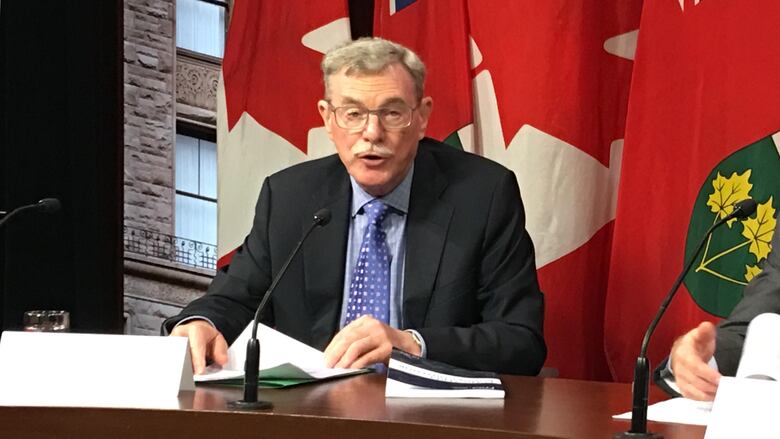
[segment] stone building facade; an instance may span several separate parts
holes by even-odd
[[[131,334],[158,334],[161,322],[166,318],[177,313],[187,303],[203,294],[214,274],[215,248],[175,237],[175,142],[177,130],[183,127],[214,133],[216,126],[216,96],[220,65],[219,59],[176,48],[176,0],[124,0],[124,145],[124,242],[124,278],[125,332]]]

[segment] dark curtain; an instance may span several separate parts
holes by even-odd
[[[122,301],[123,113],[122,82],[123,5],[121,0],[51,0],[47,1],[3,0],[0,4],[0,210],[8,210],[49,196],[62,200],[62,211],[52,215],[30,214],[13,218],[0,232],[0,328],[20,329],[23,311],[33,309],[63,309],[70,312],[72,330],[82,332],[122,332]]]

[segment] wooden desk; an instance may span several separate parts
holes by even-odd
[[[347,439],[354,438],[452,439],[467,438],[610,438],[612,432],[626,431],[629,422],[612,420],[610,415],[630,409],[630,385],[559,379],[504,376],[507,393],[506,400],[440,400],[384,399],[384,376],[372,374],[288,389],[262,391],[261,397],[273,401],[275,408],[268,412],[247,413],[228,411],[225,402],[241,398],[240,388],[200,387],[194,392],[188,392],[179,398],[180,410],[19,407],[0,407],[0,437],[6,438],[163,438],[331,438]],[[704,427],[651,423],[651,430],[663,433],[666,438],[703,438]],[[654,388],[650,395],[653,401],[663,399],[661,392]]]

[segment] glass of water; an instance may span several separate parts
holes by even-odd
[[[24,312],[23,323],[24,331],[37,332],[67,332],[70,328],[70,317],[68,311],[56,310],[33,310]]]

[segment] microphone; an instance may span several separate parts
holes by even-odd
[[[45,214],[55,213],[61,209],[61,202],[55,198],[44,198],[34,204],[25,205],[12,210],[11,212],[0,211],[0,215],[4,215],[2,219],[0,219],[0,227],[1,227],[14,216],[26,211],[38,211]]]
[[[647,431],[648,388],[650,364],[646,355],[649,342],[651,336],[686,275],[690,270],[708,238],[716,228],[733,219],[744,219],[756,212],[757,204],[753,199],[745,199],[734,204],[732,212],[712,225],[707,231],[693,254],[666,296],[644,336],[639,356],[636,362],[632,390],[633,398],[632,409],[631,428],[628,432],[614,433],[613,439],[645,438],[662,439],[662,435]]]
[[[228,402],[228,407],[244,410],[260,410],[271,409],[273,406],[271,402],[257,399],[260,347],[257,332],[260,316],[269,298],[303,244],[313,230],[318,226],[324,226],[328,224],[331,218],[331,210],[324,208],[319,210],[314,214],[312,222],[275,277],[263,297],[254,315],[251,339],[247,341],[247,350],[245,363],[244,396],[243,400]]]

